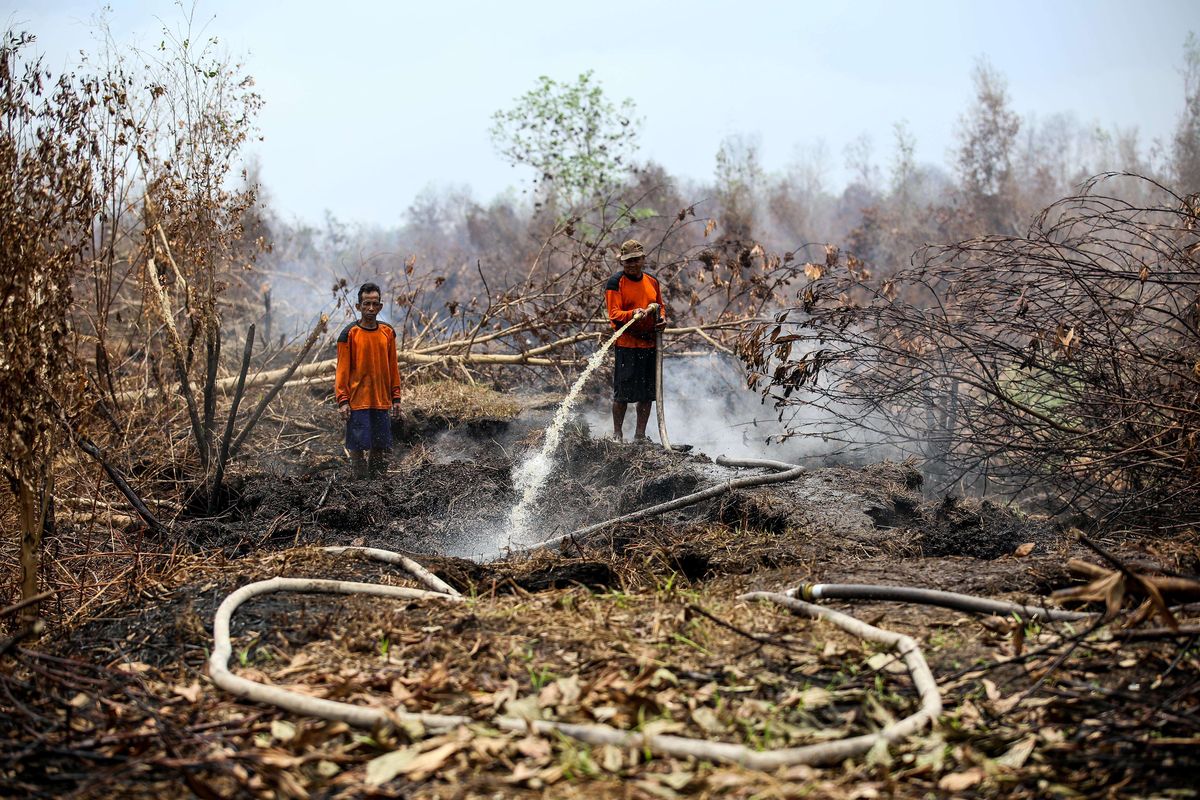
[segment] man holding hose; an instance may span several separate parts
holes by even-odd
[[[666,311],[658,279],[644,271],[646,256],[640,241],[630,239],[621,244],[619,258],[622,269],[607,281],[605,296],[609,319],[615,330],[628,323],[639,310],[654,308],[637,321],[617,339],[615,346],[614,391],[612,409],[615,439],[623,442],[623,423],[629,403],[636,403],[635,442],[647,442],[646,429],[652,403],[656,395],[656,332],[666,327]]]

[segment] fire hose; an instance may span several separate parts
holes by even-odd
[[[670,451],[672,447],[667,433],[665,419],[665,411],[663,403],[663,333],[661,327],[656,327],[656,412],[661,445],[666,450]],[[657,316],[661,320],[661,309]]]
[[[816,606],[781,594],[755,593],[741,599],[771,601],[798,615],[825,620],[853,634],[884,645],[896,652],[908,669],[919,697],[919,709],[913,714],[870,734],[834,741],[763,752],[743,745],[662,734],[658,735],[620,729],[600,724],[581,724],[506,716],[483,720],[466,716],[420,713],[362,706],[304,695],[280,687],[262,684],[231,673],[227,665],[233,653],[230,632],[233,614],[241,604],[256,596],[281,591],[363,594],[406,599],[434,599],[463,603],[461,594],[346,581],[278,577],[245,585],[223,599],[214,618],[214,646],[209,662],[209,673],[216,686],[246,700],[273,705],[292,713],[345,722],[358,727],[372,729],[391,724],[420,722],[429,731],[441,731],[484,721],[506,731],[547,735],[561,734],[589,744],[644,749],[664,756],[693,758],[742,765],[750,769],[769,770],[800,764],[832,764],[867,752],[879,744],[893,744],[934,723],[942,710],[941,695],[917,643],[908,636],[871,626],[844,613]],[[330,548],[336,552],[352,552],[402,565],[408,560],[399,554],[368,548]]]
[[[808,471],[805,467],[777,461],[757,459],[732,459],[721,456],[715,461],[718,465],[730,467],[763,467],[776,471],[765,475],[747,476],[722,482],[706,489],[614,518],[580,528],[572,532],[547,539],[529,547],[507,550],[508,557],[529,554],[538,550],[571,543],[577,546],[595,533],[613,526],[640,520],[699,503],[736,489],[789,481],[802,476]]]
[[[850,599],[874,601],[891,601],[936,606],[973,613],[991,614],[1003,616],[1015,615],[1025,619],[1036,619],[1050,621],[1075,621],[1094,618],[1094,613],[1075,612],[977,597],[970,595],[937,590],[906,587],[865,584],[801,584],[794,589],[787,591],[786,595],[812,601],[822,599]]]

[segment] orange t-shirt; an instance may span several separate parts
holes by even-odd
[[[341,332],[337,344],[337,362],[335,380],[335,396],[339,405],[348,404],[352,410],[374,409],[385,410],[401,398],[401,389],[395,332],[390,325],[379,321],[374,329],[365,329],[356,321]]]
[[[637,310],[646,308],[652,303],[657,303],[660,309],[659,313],[665,320],[666,310],[658,280],[645,270],[639,280],[632,280],[622,271],[612,276],[607,282],[605,294],[608,316],[615,330],[628,322]],[[640,319],[616,340],[616,346],[631,348],[655,348],[654,314],[650,314]]]

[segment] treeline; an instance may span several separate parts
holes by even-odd
[[[1039,212],[1101,172],[1127,172],[1181,189],[1200,186],[1200,49],[1191,36],[1184,47],[1179,121],[1170,141],[1143,141],[1136,126],[1103,130],[1064,114],[1041,119],[1020,117],[1001,73],[983,61],[973,71],[974,97],[954,128],[956,147],[944,165],[916,162],[916,142],[904,122],[894,124],[889,141],[856,140],[841,153],[850,180],[840,190],[829,181],[836,156],[819,144],[802,153],[782,172],[768,172],[761,164],[758,141],[753,135],[728,136],[715,155],[712,180],[699,182],[669,175],[659,165],[627,159],[580,185],[543,171],[554,167],[532,154],[510,160],[535,167],[536,178],[523,191],[481,201],[466,187],[430,187],[414,198],[393,228],[366,227],[329,217],[320,225],[287,223],[265,208],[261,220],[276,248],[261,261],[279,274],[311,277],[313,268],[354,281],[367,276],[384,277],[401,306],[411,297],[413,269],[445,279],[423,298],[430,308],[482,292],[484,279],[498,285],[522,275],[564,216],[574,214],[586,219],[606,207],[610,224],[614,209],[628,209],[621,233],[653,240],[664,235],[670,221],[683,208],[707,223],[667,243],[659,259],[672,266],[676,258],[718,257],[728,269],[761,253],[793,254],[799,261],[820,260],[827,242],[862,262],[873,272],[891,273],[908,265],[913,254],[926,244],[958,242],[981,234],[1022,234]],[[281,277],[274,289],[297,312],[332,299]],[[519,110],[530,115],[558,113],[552,92]],[[579,121],[599,130],[622,129],[622,121],[600,115]],[[589,73],[576,85],[555,85],[581,93],[597,89]],[[543,147],[563,148],[570,131],[543,142]],[[1140,183],[1127,182],[1122,193],[1146,191]]]

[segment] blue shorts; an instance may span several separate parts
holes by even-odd
[[[390,450],[392,445],[392,432],[390,414],[389,410],[364,409],[352,411],[346,427],[345,448],[350,451],[381,450]]]

